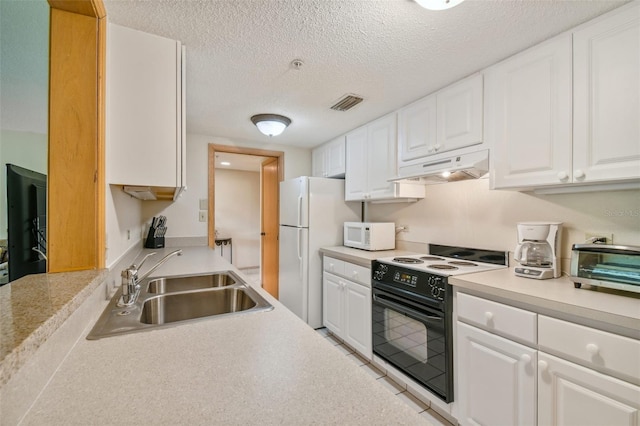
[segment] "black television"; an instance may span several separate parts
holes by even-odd
[[[26,275],[46,272],[46,226],[47,176],[43,174],[11,164],[7,164],[6,176],[7,188],[8,252],[9,283]]]

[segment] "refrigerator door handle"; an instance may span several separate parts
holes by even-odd
[[[302,202],[303,198],[302,195],[299,195],[298,197],[297,210],[297,225],[298,227],[302,226],[301,222],[302,216]]]
[[[298,228],[297,231],[297,254],[299,262],[299,277],[302,278],[303,276],[303,270],[302,251],[302,246],[301,248],[302,241],[301,234],[303,230],[302,228]]]

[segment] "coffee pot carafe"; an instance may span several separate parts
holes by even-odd
[[[543,222],[525,222],[517,224],[518,238],[518,243],[514,255],[514,259],[523,266],[515,268],[515,275],[524,277],[539,279],[558,278],[561,274],[559,254],[561,230],[562,223],[558,222],[549,223]]]

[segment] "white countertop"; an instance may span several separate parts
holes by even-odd
[[[458,276],[449,278],[449,283],[465,292],[475,292],[501,299],[509,303],[541,313],[575,321],[640,339],[640,294],[600,288],[595,289],[585,285],[581,288],[575,288],[573,282],[567,277],[555,279],[539,280],[519,277],[514,274],[514,267],[504,269]]]
[[[404,250],[393,250],[373,251],[369,251],[342,246],[337,246],[333,247],[324,247],[320,249],[320,252],[325,255],[339,258],[346,261],[370,268],[373,260],[386,257],[392,257],[415,254],[418,253]]]
[[[425,424],[425,420],[353,363],[317,333],[260,288],[256,288],[274,307],[273,311],[252,313],[208,320],[140,333],[105,338],[95,341],[79,340],[28,413],[22,424],[230,424]],[[182,256],[173,258],[152,275],[178,275],[214,272],[233,269],[219,254],[206,248],[186,248]],[[156,256],[158,260],[172,249],[167,249]],[[85,336],[94,324],[89,324]]]

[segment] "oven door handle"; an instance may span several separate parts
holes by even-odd
[[[444,320],[443,316],[428,315],[426,314],[401,304],[390,301],[389,299],[379,294],[374,294],[373,300],[380,305],[394,310],[403,313],[407,313],[427,323],[437,323],[442,324]]]

